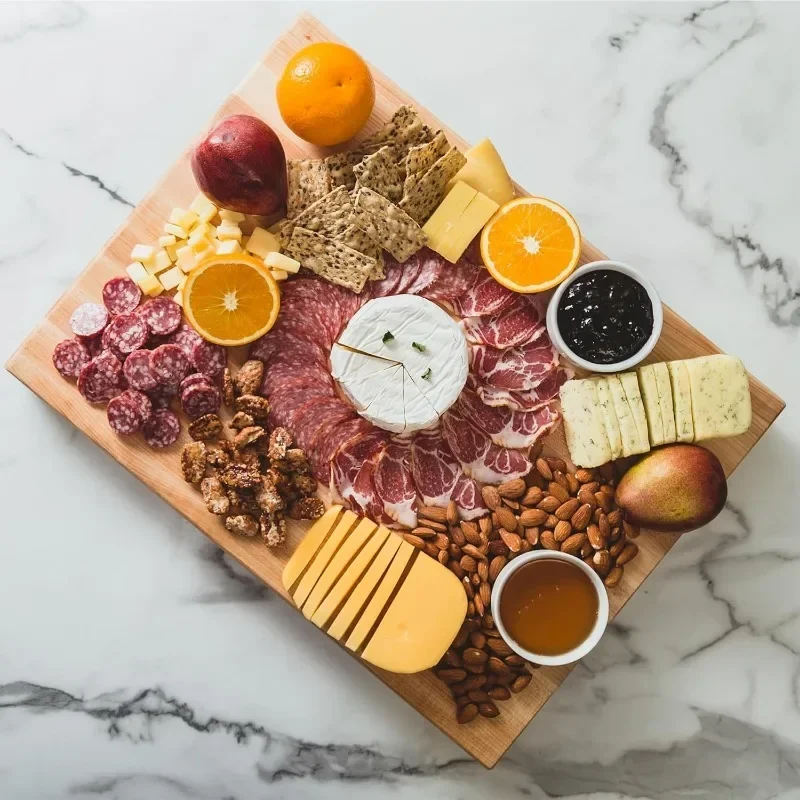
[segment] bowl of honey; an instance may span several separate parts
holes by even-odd
[[[530,662],[546,666],[565,665],[581,659],[591,651],[599,641],[608,623],[609,605],[605,587],[597,573],[580,559],[558,551],[541,550],[527,553],[510,561],[498,576],[492,591],[492,615],[500,635],[516,653]]]

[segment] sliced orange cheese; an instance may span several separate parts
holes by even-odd
[[[307,620],[312,617],[331,589],[341,576],[351,561],[365,545],[370,535],[376,531],[378,525],[368,518],[362,518],[358,523],[355,528],[348,532],[341,546],[325,568],[322,574],[302,607],[302,611]]]
[[[363,652],[362,657],[375,666],[398,673],[414,673],[433,667],[441,658],[456,636],[465,617],[467,606],[466,595],[456,576],[433,559],[422,553],[416,560]]]
[[[325,626],[348,595],[353,590],[361,585],[362,578],[368,567],[390,534],[389,530],[383,526],[379,526],[369,537],[361,550],[347,568],[311,617],[311,621],[321,629]],[[394,540],[400,538],[393,535]]]
[[[363,645],[400,580],[407,565],[415,551],[413,547],[403,540],[390,566],[356,624],[345,644],[348,649],[356,651]]]
[[[325,512],[313,525],[302,540],[284,568],[282,575],[282,584],[288,592],[296,582],[321,547],[326,537],[330,533],[343,509],[340,505],[334,505]]]
[[[388,530],[382,527],[379,529],[389,534],[370,567],[357,584],[342,608],[332,621],[327,633],[338,640],[342,640],[346,635],[367,603],[371,594],[378,584],[389,566],[403,541],[400,536],[390,534]]]

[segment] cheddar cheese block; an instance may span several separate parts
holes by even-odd
[[[314,557],[333,528],[343,510],[341,506],[334,505],[325,512],[312,526],[301,541],[284,568],[282,575],[282,582],[285,589],[289,592]]]
[[[514,187],[502,160],[490,139],[485,139],[465,152],[466,163],[449,184],[449,189],[455,186],[459,182],[463,182],[485,195],[498,204],[503,204],[514,198],[515,194]]]
[[[647,365],[639,368],[638,373],[639,381],[646,419],[650,445],[657,446],[665,442],[660,402],[653,365]]]

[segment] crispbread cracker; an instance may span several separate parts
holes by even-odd
[[[330,172],[324,160],[320,159],[290,159],[287,163],[287,180],[288,184],[287,205],[287,217],[292,218],[298,216],[301,212],[326,195],[331,191],[331,181]]]
[[[375,260],[335,240],[301,227],[295,227],[290,241],[285,250],[286,254],[299,261],[302,266],[314,272],[324,279],[349,289],[357,293],[361,292],[368,278],[376,266]]]
[[[401,145],[404,149],[428,141],[433,137],[431,131],[414,109],[409,106],[404,105],[397,110],[390,121],[380,128],[376,133],[359,143],[359,149],[366,151],[376,146],[391,143]]]
[[[334,238],[348,227],[350,223],[350,218],[352,211],[352,201],[345,187],[338,187],[312,204],[294,219],[288,221],[281,230],[281,241],[287,241],[291,238],[294,227],[301,227]]]
[[[336,237],[336,239],[349,247],[375,259],[376,263],[376,267],[370,275],[368,279],[373,280],[381,279],[385,277],[383,252],[379,244],[372,239],[367,232],[352,224],[341,234]]]
[[[326,157],[325,162],[328,167],[333,187],[345,186],[349,191],[354,188],[356,183],[356,177],[352,168],[361,161],[369,152],[359,148],[360,149],[346,151]]]
[[[396,148],[388,145],[379,149],[373,154],[366,157],[358,164],[353,167],[357,179],[356,188],[366,187],[376,191],[394,203],[400,202],[403,192],[403,173]]]
[[[398,206],[420,225],[425,223],[441,201],[447,184],[466,163],[466,158],[454,147],[448,150],[414,185],[404,196]]]
[[[408,194],[421,177],[431,169],[438,159],[448,152],[448,144],[445,134],[440,131],[431,141],[412,147],[408,152],[405,159],[405,170],[406,174],[403,189],[403,194]]]
[[[357,226],[368,233],[370,237],[393,256],[398,262],[403,263],[412,255],[427,244],[427,237],[417,223],[399,207],[371,189],[361,188],[356,195],[354,205],[353,220]]]

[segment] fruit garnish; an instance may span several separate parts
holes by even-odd
[[[189,275],[183,290],[184,312],[192,326],[207,340],[225,346],[236,346],[251,342],[269,331],[274,324],[280,308],[280,290],[268,268],[256,258],[241,253],[225,256],[211,256],[200,263]]]
[[[276,94],[279,111],[287,126],[299,137],[317,146],[333,146],[351,139],[365,124],[373,109],[375,98],[374,83],[367,64],[356,52],[346,46],[329,42],[319,42],[301,49],[289,61],[277,85]]]
[[[560,205],[542,197],[526,197],[513,200],[503,205],[483,229],[480,242],[481,256],[486,267],[497,281],[513,291],[524,293],[533,293],[547,290],[562,282],[576,267],[580,253],[581,235],[575,219]]]

